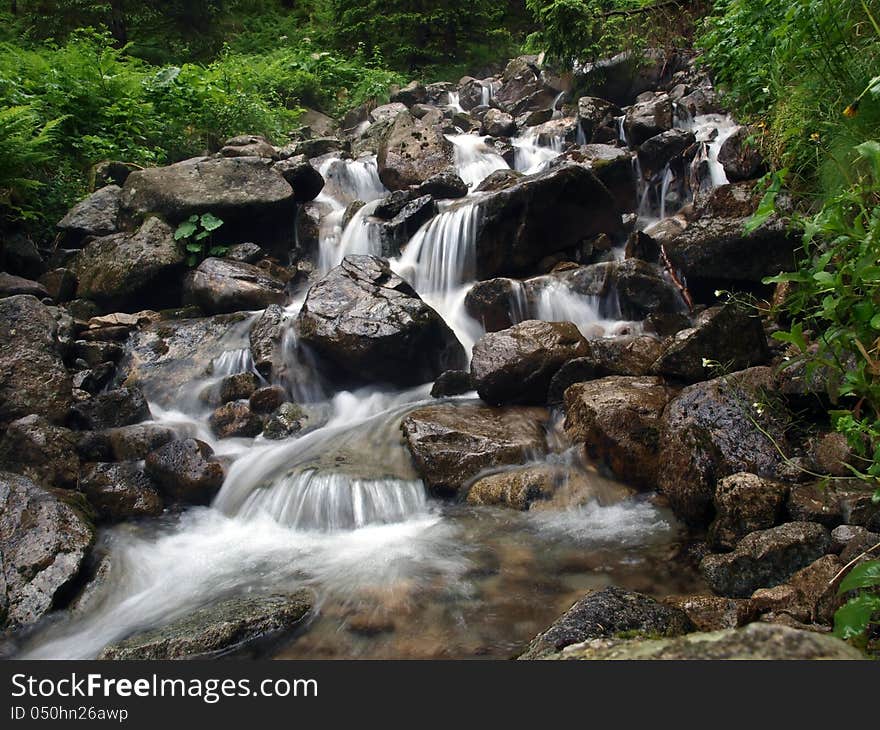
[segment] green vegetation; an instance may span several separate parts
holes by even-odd
[[[224,221],[209,212],[200,215],[194,214],[180,224],[175,231],[173,239],[184,242],[187,253],[187,263],[191,268],[209,256],[223,256],[228,252],[229,246],[213,243],[213,233],[223,225]]]
[[[838,589],[838,596],[853,595],[835,614],[834,633],[840,638],[851,640],[865,648],[871,640],[872,626],[876,626],[874,618],[880,611],[880,560],[870,560],[857,565],[845,576]]]

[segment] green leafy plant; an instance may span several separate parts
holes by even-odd
[[[175,240],[183,242],[187,253],[188,266],[193,267],[209,256],[222,256],[226,254],[229,246],[213,243],[213,233],[223,225],[223,221],[209,212],[202,214],[194,214],[180,224],[175,231],[174,236]]]
[[[880,624],[880,560],[870,560],[857,565],[845,576],[838,589],[838,595],[842,596],[852,592],[856,593],[834,613],[834,634],[840,638],[865,645],[873,628]]]

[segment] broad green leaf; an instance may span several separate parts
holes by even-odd
[[[880,312],[872,317],[870,324],[873,329],[880,330]]]
[[[210,213],[206,213],[201,216],[200,222],[203,228],[207,231],[214,231],[223,225],[223,220],[222,220]]]
[[[195,243],[188,243],[186,246],[186,250],[192,253],[201,253],[202,249],[201,244]]]
[[[195,224],[189,220],[187,220],[180,224],[177,228],[174,235],[175,240],[178,240],[191,237],[196,231],[197,229]]]
[[[208,253],[212,256],[221,256],[225,255],[228,251],[228,246],[224,246],[215,246],[210,248]]]
[[[838,591],[839,595],[856,589],[880,586],[880,560],[872,560],[858,565],[849,572],[840,584]]]
[[[173,66],[169,66],[158,71],[152,78],[152,85],[157,88],[163,88],[169,86],[177,78],[181,71],[180,67]]]
[[[871,621],[873,615],[880,610],[880,596],[865,593],[849,601],[836,611],[834,618],[834,634],[843,639],[850,639],[858,637],[864,633]]]

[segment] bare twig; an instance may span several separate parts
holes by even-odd
[[[661,243],[660,251],[663,264],[667,271],[672,281],[679,290],[690,311],[693,311],[694,307],[693,301],[689,292],[678,276],[667,254],[665,247]]]

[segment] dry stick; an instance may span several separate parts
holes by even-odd
[[[673,282],[682,295],[690,311],[693,311],[694,307],[693,301],[689,292],[678,276],[668,256],[664,245],[661,243],[660,250],[661,256],[664,266]]]
[[[860,560],[874,551],[880,548],[880,541],[878,543],[867,549],[847,563],[828,583],[829,586],[834,585],[836,581],[840,579],[846,572]]]

